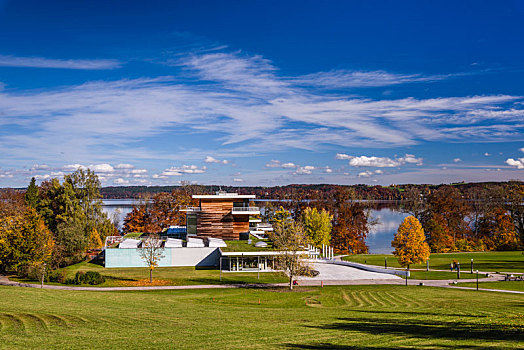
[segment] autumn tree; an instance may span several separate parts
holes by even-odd
[[[330,201],[331,211],[333,214],[333,227],[331,235],[332,237],[331,241],[338,252],[344,253],[359,254],[368,252],[368,247],[366,243],[366,238],[374,221],[371,218],[370,211],[365,208],[361,203],[355,200],[356,196],[354,192],[345,188],[339,186],[337,190],[334,194],[334,198]]]
[[[424,224],[428,232],[429,239],[431,243],[438,237],[440,244],[446,243],[442,251],[452,251],[456,250],[456,243],[457,239],[465,239],[471,235],[471,230],[468,221],[469,209],[463,196],[459,190],[451,186],[442,186],[430,194],[428,198],[428,207],[427,214],[424,219]],[[450,236],[448,237],[441,236],[445,234]]]
[[[49,231],[40,215],[36,212],[34,208],[28,207],[22,213],[0,218],[0,269],[4,272],[17,271],[24,266],[38,266],[48,262],[54,243],[51,232]]]
[[[132,211],[128,214],[124,220],[124,232],[139,232],[152,233],[159,232],[172,225],[184,225],[186,216],[184,212],[180,210],[185,206],[192,205],[194,200],[191,197],[191,187],[183,187],[168,193],[157,193],[151,198],[148,196],[141,196],[138,204],[133,207]]]
[[[430,250],[425,238],[424,231],[419,221],[413,216],[407,216],[399,227],[391,244],[395,249],[394,254],[397,258],[401,266],[409,268],[410,264],[416,264],[424,262],[430,257]]]
[[[480,230],[479,235],[488,250],[510,250],[517,249],[518,245],[518,235],[514,224],[510,214],[505,210],[501,208],[496,208],[481,218],[479,226]]]
[[[304,229],[304,231],[308,237],[312,245],[319,248],[323,245],[329,245],[330,243],[332,226],[331,220],[334,218],[327,210],[323,209],[319,211],[317,208],[312,208],[308,207],[303,211],[302,218],[302,222]]]
[[[302,226],[290,217],[278,222],[274,226],[274,231],[269,236],[272,241],[274,248],[280,252],[275,261],[278,268],[286,272],[289,277],[289,288],[293,290],[293,281],[296,276],[308,275],[311,271],[305,259],[307,259],[307,255],[303,253],[308,242],[308,238],[305,233]]]
[[[160,238],[157,234],[150,234],[142,243],[141,247],[138,250],[140,256],[144,261],[149,268],[150,274],[150,283],[152,283],[152,277],[153,269],[157,267],[160,261],[163,257],[164,248],[162,246],[162,242]]]

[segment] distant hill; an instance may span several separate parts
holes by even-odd
[[[271,187],[255,186],[232,186],[200,185],[196,186],[196,192],[206,194],[211,194],[219,190],[223,190],[229,192],[236,192],[242,194],[255,194],[257,198],[276,199],[307,198],[319,193],[327,195],[341,185],[323,184],[291,184],[284,186],[275,186]],[[518,181],[507,182],[457,183],[436,185],[432,184],[424,184],[420,185],[408,184],[384,186],[376,185],[372,186],[366,185],[342,185],[342,187],[351,188],[354,190],[357,196],[363,199],[386,200],[399,200],[403,199],[402,194],[406,188],[411,187],[427,188],[431,190],[439,188],[440,186],[449,185],[454,186],[463,191],[473,188],[487,188],[504,187],[508,185],[518,183],[522,184],[524,182]],[[163,192],[170,192],[181,187],[179,186],[111,186],[101,188],[101,193],[104,199],[129,198],[137,198],[141,195],[146,194],[153,194]]]

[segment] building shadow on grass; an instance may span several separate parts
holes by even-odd
[[[384,334],[422,338],[431,338],[451,340],[469,340],[474,339],[492,341],[505,341],[520,342],[524,342],[524,327],[520,326],[512,326],[488,323],[468,323],[463,320],[455,321],[450,321],[436,320],[432,321],[417,319],[410,320],[394,318],[380,319],[376,318],[354,317],[349,318],[339,318],[337,322],[331,324],[306,327],[334,330],[357,332],[373,334]]]
[[[420,311],[421,312],[415,311],[385,311],[369,310],[351,309],[352,312],[364,313],[375,314],[405,314],[414,315],[427,316],[425,315],[434,316],[459,317],[474,318],[485,318],[489,316],[481,315],[459,314],[443,313],[439,313]]]
[[[361,350],[365,349],[372,350],[377,350],[394,349],[399,350],[428,349],[479,349],[487,350],[514,349],[514,347],[487,346],[481,345],[480,346],[474,345],[460,345],[460,348],[456,345],[445,345],[441,344],[435,345],[421,345],[419,344],[414,347],[403,347],[396,345],[392,345],[391,347],[377,346],[361,346],[339,345],[334,344],[330,343],[315,343],[313,344],[285,344],[284,347],[291,349],[309,349],[313,350],[322,349],[345,350]]]

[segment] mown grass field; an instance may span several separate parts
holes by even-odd
[[[214,349],[283,349],[453,349],[457,348],[480,349],[517,349],[524,343],[524,299],[518,295],[422,287],[384,286],[313,287],[300,287],[294,293],[283,289],[221,289],[135,292],[101,292],[67,291],[10,287],[0,287],[0,349],[62,349],[66,348],[143,349],[159,348]]]
[[[498,282],[485,282],[479,283],[479,288],[508,290],[519,291],[524,292],[524,281],[502,281]],[[462,283],[458,283],[458,286],[460,286],[476,288],[476,282],[466,282]],[[523,300],[524,299],[524,295],[522,295]]]
[[[153,270],[154,285],[182,285],[235,284],[258,283],[276,283],[287,282],[288,278],[284,274],[268,272],[260,273],[260,279],[257,278],[257,273],[248,273],[226,272],[222,272],[222,281],[220,281],[220,274],[219,270],[213,269],[197,269],[194,267],[158,267]],[[74,277],[77,271],[97,271],[106,278],[106,282],[96,286],[101,287],[130,286],[145,286],[149,285],[149,270],[147,267],[141,268],[105,268],[99,265],[87,262],[83,262],[78,264],[72,265],[62,269],[67,271],[67,277]],[[38,282],[11,277],[12,280],[23,282],[39,283]]]
[[[409,279],[430,280],[437,280],[452,279],[457,280],[457,272],[441,271],[415,271],[411,270]],[[476,278],[476,274],[467,273],[461,272],[460,275],[460,279],[467,279]],[[486,278],[486,276],[479,274],[479,279]]]
[[[447,253],[431,254],[430,259],[430,269],[445,270],[450,270],[450,264],[455,259],[460,263],[462,272],[470,271],[471,259],[474,259],[473,270],[492,272],[520,272],[524,273],[524,251],[513,251],[511,252],[475,252],[453,253]],[[374,265],[383,266],[387,257],[387,267],[400,267],[397,260],[393,255],[377,254],[361,254],[348,256],[343,258],[344,260]],[[426,264],[411,265],[412,270],[417,268],[426,269]]]

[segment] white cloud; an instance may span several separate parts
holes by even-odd
[[[230,161],[223,159],[225,160],[220,160],[213,158],[215,157],[210,156],[206,156],[205,160],[203,160],[207,163],[215,163],[228,164],[229,162]]]
[[[185,72],[183,79],[168,76],[110,81],[93,81],[82,84],[58,88],[27,90],[0,90],[0,128],[13,124],[21,127],[0,135],[0,154],[8,154],[20,163],[26,158],[38,163],[55,162],[57,155],[71,163],[100,164],[109,159],[119,159],[123,164],[167,158],[175,152],[168,145],[143,143],[136,147],[136,140],[168,135],[174,130],[180,130],[186,134],[199,133],[210,140],[203,147],[209,149],[182,148],[175,150],[184,162],[192,162],[206,154],[216,154],[217,149],[241,156],[266,155],[277,150],[303,149],[315,151],[337,147],[368,147],[383,148],[415,145],[425,141],[464,142],[520,141],[524,127],[522,106],[514,103],[523,99],[519,96],[497,95],[430,98],[372,99],[345,93],[329,94],[324,89],[304,88],[305,77],[283,77],[271,62],[261,57],[222,52],[202,55],[186,55],[175,64]],[[385,85],[429,78],[415,74],[360,74],[349,75],[354,85],[361,78],[361,85]],[[346,154],[340,153],[336,159],[353,160]],[[406,164],[415,164],[410,157],[404,157]],[[271,161],[268,167],[282,167]],[[246,141],[251,144],[246,154]],[[338,72],[334,76],[348,77]],[[402,162],[400,157],[391,162]],[[79,167],[63,170],[73,171]]]
[[[245,181],[241,178],[234,178],[233,181],[236,182],[242,182]]]
[[[415,164],[419,166],[423,164],[423,158],[417,158],[411,154],[407,154],[403,157],[393,159],[388,157],[364,156],[352,156],[344,154],[337,154],[337,159],[349,159],[349,165],[357,167],[398,167],[402,165],[409,164]]]
[[[135,168],[135,166],[131,164],[123,163],[117,165],[116,164],[115,169],[131,169]]]
[[[414,164],[419,165],[419,166],[423,164],[423,159],[421,158],[416,158],[414,155],[410,154],[406,154],[404,157],[398,158],[398,161],[402,164],[408,163],[409,164]]]
[[[125,184],[129,184],[129,180],[127,180],[122,178],[118,178],[113,181],[113,182],[118,185]]]
[[[0,66],[7,67],[20,67],[43,68],[75,69],[86,70],[100,70],[120,68],[122,65],[121,61],[109,59],[94,59],[90,60],[86,59],[82,60],[62,59],[52,59],[40,57],[20,57],[4,55],[0,55]]]
[[[200,168],[198,166],[194,165],[183,165],[180,167],[172,167],[164,170],[160,175],[161,176],[180,176],[184,174],[200,174],[204,173],[208,169],[204,166]],[[160,178],[158,177],[153,177],[156,178]]]
[[[378,175],[383,174],[383,171],[379,169],[378,169],[373,172],[376,174],[380,174]]]
[[[129,172],[132,174],[147,174],[148,170],[146,169],[134,169]]]
[[[524,148],[520,148],[519,150],[524,153]]]
[[[324,171],[327,173],[331,173],[334,171],[328,166],[326,166]]]
[[[382,157],[370,156],[372,157],[364,156],[354,157],[354,158],[350,159],[349,164],[356,167],[397,167],[401,165],[401,162],[392,159],[387,157]]]
[[[32,171],[49,170],[50,168],[50,166],[46,164],[36,164],[32,166],[30,170]]]
[[[362,172],[358,173],[358,177],[370,177],[374,174],[372,172],[367,170],[367,171]]]
[[[265,165],[265,167],[271,168],[275,168],[280,167],[282,166],[281,162],[278,160],[271,160],[270,162]]]
[[[280,166],[283,168],[296,168],[297,166],[297,165],[291,162],[287,162],[289,163],[285,163]]]
[[[296,171],[293,173],[296,175],[307,175],[312,174],[312,171],[316,169],[316,167],[308,165],[304,166],[298,166]]]
[[[453,161],[455,163],[461,162],[462,161],[461,158],[454,158]]]
[[[110,164],[104,163],[102,164],[98,164],[90,165],[86,168],[88,168],[98,173],[110,173],[114,172],[115,169]]]
[[[491,154],[487,152],[486,153],[485,151],[484,156],[487,156],[485,157],[491,156]]]
[[[336,155],[336,159],[343,160],[348,160],[353,158],[353,157],[346,154],[338,153]]]
[[[505,161],[506,163],[507,164],[511,166],[517,167],[517,169],[524,169],[524,156],[523,158],[513,159],[514,158],[509,158]]]
[[[384,71],[362,71],[340,70],[334,70],[327,72],[320,72],[306,75],[291,79],[294,83],[302,85],[329,88],[343,88],[366,87],[376,87],[394,85],[417,82],[425,82],[443,80],[456,75],[430,75],[426,76],[421,74],[397,74]]]

